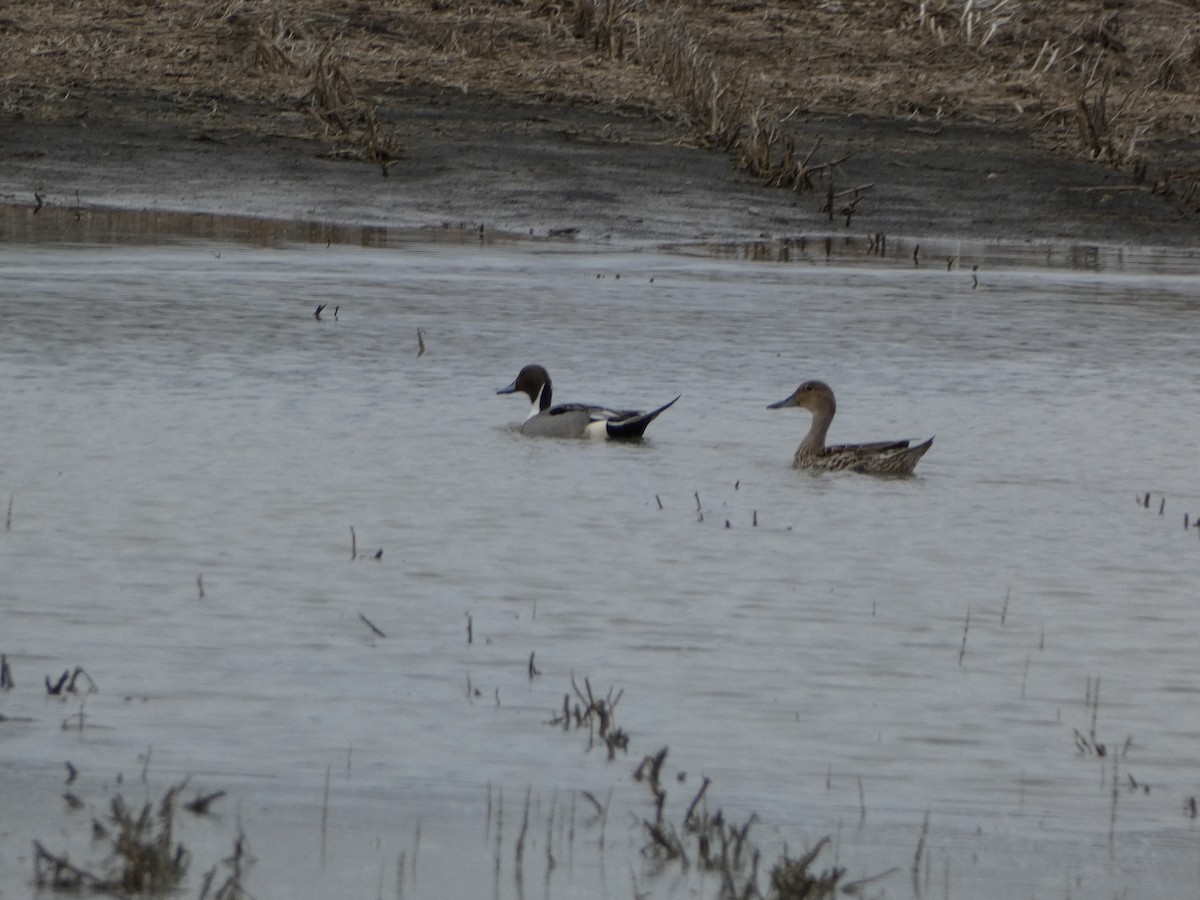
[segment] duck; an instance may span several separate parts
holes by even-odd
[[[811,427],[796,451],[793,464],[796,469],[845,470],[877,475],[910,475],[917,463],[933,444],[933,437],[914,446],[907,440],[825,446],[826,435],[836,412],[836,404],[833,390],[824,381],[805,381],[788,397],[767,407],[773,409],[800,407],[808,409],[812,415]]]
[[[497,391],[498,394],[526,393],[533,404],[529,414],[520,427],[521,433],[530,436],[546,437],[606,439],[629,441],[641,439],[650,423],[679,399],[681,395],[653,411],[617,410],[588,404],[572,403],[552,406],[552,383],[547,370],[540,365],[532,364],[522,368],[514,381],[508,386]]]

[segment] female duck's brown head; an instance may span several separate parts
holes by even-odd
[[[811,380],[803,383],[788,397],[767,407],[769,409],[775,409],[793,407],[803,407],[815,413],[821,412],[830,416],[837,410],[833,392],[827,384],[818,380]]]

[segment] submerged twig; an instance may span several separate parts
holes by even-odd
[[[380,629],[370,620],[366,616],[359,612],[359,618],[370,628],[373,633],[379,637],[386,637],[386,634]]]
[[[970,621],[971,608],[969,603],[967,611],[965,623],[958,661],[959,666],[961,667],[965,653]]]

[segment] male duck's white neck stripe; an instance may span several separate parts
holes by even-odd
[[[544,385],[538,389],[538,394],[533,399],[531,409],[527,416],[527,420],[537,415],[541,412],[540,404],[541,396],[546,387]]]

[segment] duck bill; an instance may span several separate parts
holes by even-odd
[[[767,409],[776,409],[796,406],[795,396],[792,395],[784,399],[775,403],[768,405]]]
[[[511,394],[517,392],[516,380],[505,388],[500,389],[495,393],[499,394]]]

